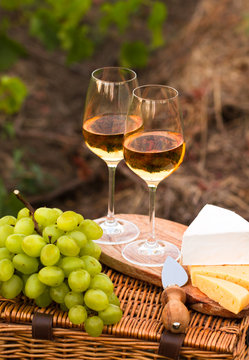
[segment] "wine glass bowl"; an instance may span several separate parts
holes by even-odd
[[[118,164],[123,158],[123,139],[125,127],[126,116],[132,91],[137,85],[137,77],[135,72],[129,69],[118,67],[105,67],[96,70],[92,73],[87,93],[83,121],[83,134],[87,147],[107,164],[109,173],[109,189],[108,212],[107,216],[94,221],[100,224],[104,232],[102,238],[95,242],[105,244],[119,244],[126,243],[135,239],[139,234],[139,230],[135,224],[126,220],[118,219],[114,216],[114,195],[115,171]]]
[[[146,239],[138,240],[127,245],[123,250],[123,256],[129,261],[133,263],[145,266],[162,266],[167,256],[169,255],[178,260],[180,253],[178,249],[175,245],[156,238],[155,231],[155,196],[157,187],[160,182],[174,172],[182,163],[185,151],[185,145],[181,118],[179,109],[178,92],[173,88],[167,86],[157,85],[144,85],[134,89],[131,103],[128,111],[123,145],[125,162],[129,168],[146,182],[149,188],[150,200],[150,216],[151,232]],[[135,129],[131,120],[135,118],[138,125]]]
[[[136,73],[129,69],[114,67],[107,67],[93,71],[88,90],[86,99],[86,103],[83,121],[83,134],[85,142],[89,149],[105,161],[118,164],[123,158],[123,148],[122,144],[127,110],[132,89],[137,86]]]

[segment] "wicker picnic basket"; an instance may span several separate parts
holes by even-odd
[[[122,274],[106,267],[105,271],[110,277],[114,283],[116,293],[120,300],[124,315],[120,322],[114,326],[106,326],[102,335],[96,338],[88,336],[84,331],[83,327],[73,325],[68,321],[67,313],[62,311],[55,306],[40,309],[30,300],[22,296],[13,300],[0,299],[0,359],[21,359],[78,359],[87,360],[91,359],[102,360],[118,359],[147,360],[163,359],[164,357],[158,354],[159,343],[163,329],[161,318],[162,309],[161,300],[161,288]],[[249,317],[241,319],[226,319],[201,314],[193,311],[191,315],[191,321],[180,351],[181,359],[233,359],[240,360],[249,359],[249,353],[247,345],[248,339]],[[53,315],[53,341],[32,339],[32,319],[37,310]]]

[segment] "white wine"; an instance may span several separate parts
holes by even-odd
[[[182,134],[168,131],[147,131],[145,132],[139,132],[125,137],[124,144],[124,158],[130,169],[148,183],[157,184],[177,169],[181,163],[183,159],[185,151],[185,145]]]
[[[85,121],[83,125],[83,135],[85,139],[86,144],[92,152],[104,160],[110,162],[108,161],[118,162],[123,159],[123,141],[125,126],[126,114],[116,115],[109,115],[97,116]],[[133,123],[130,125],[133,130],[137,129],[142,120],[135,117],[132,117],[131,122]]]

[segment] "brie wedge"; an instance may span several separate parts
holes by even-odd
[[[184,233],[182,244],[182,265],[212,265],[235,264],[249,264],[249,222],[248,222],[237,214],[229,210],[221,208],[217,206],[206,204]]]

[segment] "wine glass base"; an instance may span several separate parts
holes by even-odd
[[[115,218],[115,222],[108,222],[106,218],[101,218],[93,220],[101,226],[103,230],[103,234],[101,238],[97,240],[94,240],[96,243],[109,245],[113,245],[122,244],[130,242],[134,240],[139,236],[140,232],[139,228],[133,223],[129,221],[121,219]]]
[[[163,265],[168,255],[177,260],[180,258],[180,251],[175,245],[163,240],[159,240],[155,246],[151,246],[144,240],[139,240],[126,245],[123,249],[122,254],[125,259],[130,262],[137,265],[143,266],[154,267],[159,267]]]

